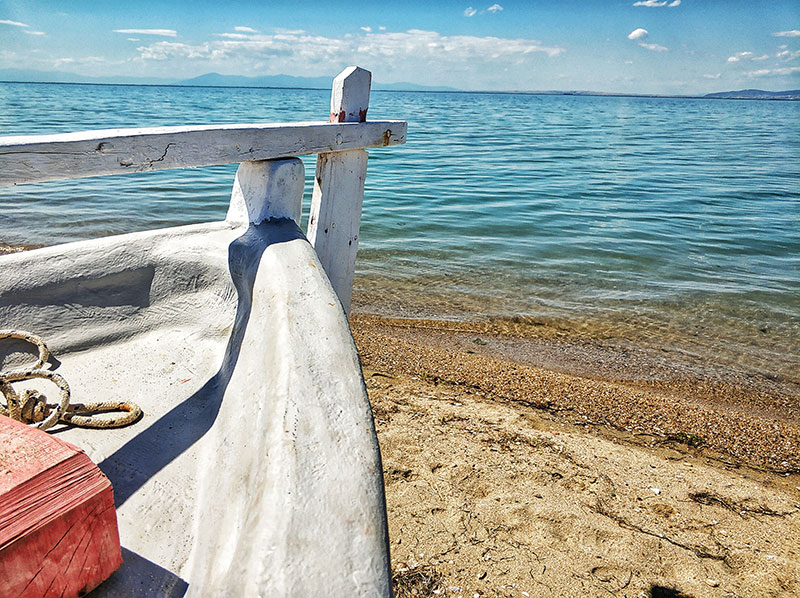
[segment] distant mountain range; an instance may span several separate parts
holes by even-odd
[[[54,83],[74,83],[107,84],[154,85],[172,85],[177,84],[179,80],[142,77],[133,77],[115,76],[93,77],[58,71],[43,71],[24,69],[0,69],[0,81],[15,82]]]
[[[749,89],[737,91],[718,92],[701,95],[644,94],[609,92],[581,91],[548,91],[526,92],[508,92],[515,93],[545,95],[599,96],[608,97],[633,97],[656,98],[725,99],[777,100],[800,100],[800,90],[780,91],[769,91]]]
[[[255,77],[228,75],[223,75],[216,73],[209,73],[193,78],[180,81],[177,85],[191,86],[238,87],[262,87],[295,88],[329,89],[332,82],[332,77],[302,77],[286,75],[271,75]],[[384,84],[374,81],[371,89],[379,90],[426,91],[460,91],[454,88],[441,86],[427,86],[404,82],[389,84]]]
[[[42,71],[19,69],[0,69],[0,81],[71,83],[148,85],[208,86],[213,87],[258,87],[330,89],[332,77],[304,77],[285,75],[271,75],[252,77],[209,73],[188,79],[177,79],[115,76],[92,77],[57,71]],[[679,96],[655,94],[634,94],[582,91],[544,91],[538,92],[520,91],[511,93],[522,93],[560,95],[671,97],[698,97],[716,99],[798,100],[800,100],[800,90],[782,91],[775,92],[751,89],[736,91],[719,92],[698,96]],[[445,92],[457,92],[462,91],[455,88],[443,86],[428,86],[404,82],[388,84],[373,82],[373,90]]]
[[[783,100],[796,100],[800,99],[800,90],[796,90],[775,92],[751,89],[745,90],[713,93],[703,96],[709,98],[734,99],[760,99]]]
[[[16,69],[0,69],[0,81],[35,82],[109,84],[154,85],[204,86],[221,87],[262,87],[330,89],[333,77],[301,77],[286,75],[273,75],[253,77],[209,73],[189,79],[178,79],[111,76],[101,77],[92,77],[57,71],[43,71]],[[428,86],[404,82],[389,84],[374,82],[372,88],[376,90],[431,91],[460,91],[454,88],[441,86]]]

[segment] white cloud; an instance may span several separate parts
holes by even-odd
[[[24,30],[23,33],[30,35],[38,36],[42,36],[45,35],[45,32],[39,31],[28,30]]]
[[[177,37],[177,31],[169,29],[117,29],[112,31],[114,32],[123,34],[146,35],[151,35],[169,37]]]
[[[140,38],[127,38],[126,37],[127,41],[136,42],[140,41]]]
[[[270,74],[281,72],[301,72],[320,75],[335,72],[344,64],[360,63],[376,72],[390,73],[398,79],[418,76],[423,69],[429,77],[447,81],[457,72],[467,72],[482,65],[493,69],[500,65],[533,65],[537,56],[557,57],[565,51],[561,47],[544,45],[537,40],[468,36],[446,36],[434,31],[409,30],[404,32],[368,33],[332,38],[304,33],[234,34],[197,44],[190,44],[171,41],[157,41],[138,48],[138,61],[155,61],[178,65],[182,60],[192,62],[194,66],[180,65],[183,70],[210,68],[223,72]],[[231,35],[245,35],[247,39],[231,39]],[[455,83],[451,78],[447,84]]]
[[[786,61],[790,61],[800,57],[800,50],[794,51],[789,51],[788,49],[784,49],[776,54],[775,58],[783,59]]]
[[[385,31],[386,29],[386,27],[384,26],[380,26],[378,27],[379,31]]]
[[[624,62],[624,64],[629,65],[635,64],[632,62],[634,61],[628,60]]]
[[[57,68],[64,65],[93,65],[102,64],[107,62],[105,58],[97,56],[86,56],[88,57],[76,58],[72,58],[70,57],[57,59],[53,62],[53,66]]]
[[[702,76],[706,79],[716,80],[721,78],[721,73],[716,73],[718,74],[705,74]]]
[[[781,67],[783,68],[771,69],[762,69],[748,72],[746,75],[752,78],[756,78],[772,76],[785,76],[800,72],[800,67]]]
[[[496,3],[491,6],[487,8],[487,11],[491,13],[496,13],[502,11],[503,11],[503,7]]]
[[[368,33],[372,32],[372,28],[368,26],[363,26],[365,27],[360,27],[361,30]]]
[[[17,27],[28,28],[29,26],[27,24],[15,21],[9,20],[0,20],[0,24],[3,24]]]
[[[733,63],[738,62],[743,59],[748,59],[752,58],[753,54],[752,52],[747,51],[745,52],[738,52],[728,58],[726,62]]]
[[[251,39],[251,35],[244,33],[234,33],[226,32],[224,33],[212,34],[216,37],[219,37],[227,39],[242,40],[246,40]]]
[[[633,6],[656,7],[662,7],[666,6],[671,7],[676,7],[681,4],[681,0],[673,0],[672,2],[668,2],[668,0],[639,0],[634,2]]]
[[[767,54],[763,54],[763,55],[757,57],[753,56],[752,60],[757,61],[761,61],[766,60],[771,57]]]
[[[630,33],[627,37],[631,40],[638,40],[645,39],[649,35],[648,31],[642,28],[637,28]]]
[[[649,50],[659,52],[668,51],[668,48],[664,46],[656,44],[646,43],[644,40],[648,38],[649,32],[641,27],[634,30],[627,36],[629,40],[638,41],[639,46]]]
[[[656,44],[650,44],[642,42],[638,45],[651,51],[661,52],[668,51],[668,48],[664,46]]]
[[[207,59],[212,57],[211,47],[215,42],[206,42],[200,45],[194,46],[185,43],[161,41],[162,42],[156,42],[148,46],[142,46],[136,49],[140,52],[139,60],[167,60],[173,58]]]
[[[776,32],[772,34],[773,36],[780,37],[800,37],[800,30],[787,30],[789,31]]]
[[[235,26],[233,30],[237,32],[248,33],[258,33],[259,31],[253,28],[245,26]]]
[[[463,13],[465,17],[473,17],[476,13],[477,15],[477,10],[470,6],[465,9]]]

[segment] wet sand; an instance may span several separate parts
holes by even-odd
[[[556,325],[520,323],[506,321],[456,322],[388,318],[361,313],[351,316],[352,330],[365,367],[445,382],[471,392],[533,409],[567,413],[594,426],[608,426],[645,437],[682,440],[689,444],[726,455],[732,460],[781,472],[800,471],[800,381],[753,371],[724,367],[678,351],[661,351],[639,347],[618,339],[599,339],[576,334]]]

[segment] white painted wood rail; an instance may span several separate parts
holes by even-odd
[[[240,124],[226,125],[104,130],[48,135],[0,137],[0,185],[7,185],[168,169],[189,168],[304,155],[358,148],[397,145],[405,142],[406,123],[399,121],[376,122],[354,124],[322,123]]]
[[[218,165],[241,162],[234,183],[227,219],[232,224],[258,223],[269,218],[290,218],[299,223],[304,169],[296,156],[318,154],[308,236],[345,310],[349,313],[367,161],[366,148],[405,144],[407,124],[403,121],[366,121],[372,74],[352,65],[334,79],[329,121],[270,124],[237,124],[101,130],[49,135],[0,137],[0,186],[148,171]]]

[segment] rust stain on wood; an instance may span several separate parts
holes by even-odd
[[[348,122],[346,110],[342,109],[338,113],[334,112],[330,112],[329,122],[334,123],[341,123]],[[367,108],[363,108],[358,110],[358,122],[366,122],[366,118],[368,109]]]

